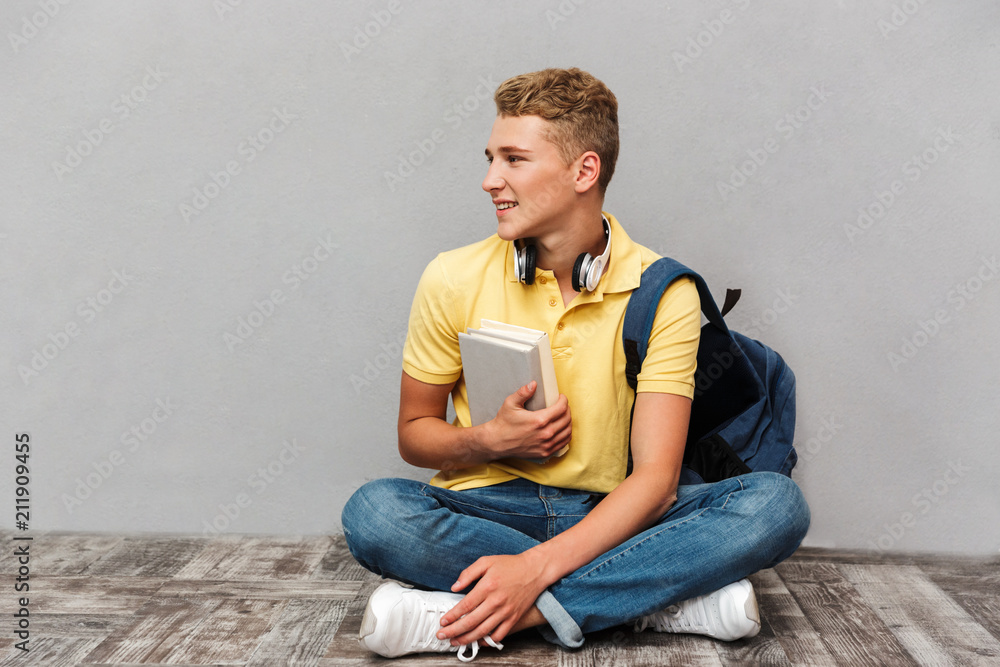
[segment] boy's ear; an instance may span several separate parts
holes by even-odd
[[[575,186],[575,192],[581,194],[596,186],[600,177],[601,163],[600,158],[596,152],[592,151],[586,151],[574,162],[575,176],[574,174]]]

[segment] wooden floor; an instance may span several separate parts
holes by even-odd
[[[454,654],[413,656],[389,662],[360,650],[356,638],[367,596],[379,580],[353,563],[341,537],[200,537],[60,534],[35,535],[30,544],[30,593],[15,593],[14,535],[0,533],[6,542],[0,562],[3,574],[0,632],[0,665],[373,665],[458,665]],[[591,635],[581,650],[565,652],[545,643],[533,632],[509,639],[503,652],[483,648],[476,664],[579,667],[602,665],[1000,665],[1000,558],[973,559],[920,556],[884,556],[804,548],[784,564],[752,576],[763,618],[760,636],[728,644],[701,637],[617,628]],[[29,597],[29,654],[16,649],[12,613],[20,596]]]

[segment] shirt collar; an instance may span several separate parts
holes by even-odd
[[[611,224],[611,237],[612,245],[608,269],[598,285],[598,290],[607,293],[613,293],[631,291],[639,286],[642,272],[642,259],[639,247],[631,239],[614,216],[609,213],[605,212],[605,216]]]

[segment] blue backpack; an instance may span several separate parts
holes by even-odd
[[[795,415],[795,378],[791,370],[776,352],[762,343],[729,329],[723,319],[739,298],[741,290],[729,290],[721,313],[705,283],[698,274],[672,259],[662,258],[647,268],[642,275],[640,287],[631,294],[624,319],[623,340],[626,357],[626,375],[633,391],[647,350],[649,337],[660,298],[668,286],[679,277],[690,276],[695,281],[707,323],[702,327],[695,378],[695,394],[680,479],[681,485],[717,481],[754,471],[773,471],[789,475],[798,458],[793,446]]]

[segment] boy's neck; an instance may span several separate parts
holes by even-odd
[[[574,266],[579,255],[586,252],[596,257],[603,253],[607,243],[605,235],[601,207],[599,205],[575,212],[557,231],[534,240],[537,251],[536,265],[543,270],[552,270],[561,289],[565,306],[578,294],[572,287],[572,274]]]

